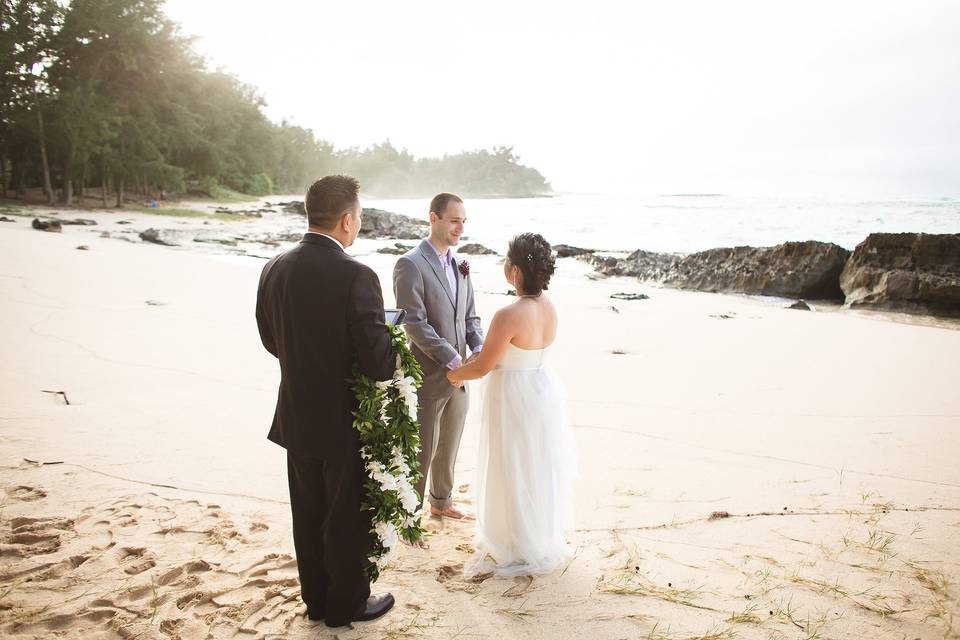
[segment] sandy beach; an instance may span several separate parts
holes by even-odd
[[[178,227],[180,220],[140,214],[80,214],[100,221],[97,232],[71,226],[58,235],[31,230],[28,217],[0,225],[0,635],[9,638],[552,638],[773,638],[960,638],[960,323],[815,305],[814,312],[788,310],[786,301],[652,288],[627,279],[590,280],[588,265],[564,258],[549,292],[562,315],[552,362],[567,385],[580,458],[574,557],[563,570],[547,577],[464,581],[461,566],[471,551],[471,524],[430,519],[431,550],[404,549],[373,590],[394,592],[397,609],[378,621],[335,630],[306,621],[296,578],[283,450],[267,441],[280,369],[258,340],[253,304],[263,259],[99,237],[100,230]],[[509,298],[497,256],[470,256],[479,312],[486,322]],[[479,402],[472,403],[458,463],[457,500],[470,508],[479,430]],[[360,241],[350,252],[377,270],[390,306],[393,257],[373,252],[386,242]],[[646,301],[610,299],[617,292],[648,294]]]

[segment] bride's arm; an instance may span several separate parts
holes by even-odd
[[[505,308],[500,310],[494,315],[485,339],[482,350],[475,359],[457,369],[446,372],[448,379],[453,383],[476,379],[484,376],[492,370],[504,355],[508,345],[515,334],[514,319],[509,309]]]

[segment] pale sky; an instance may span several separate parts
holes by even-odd
[[[558,190],[576,192],[715,192],[739,195],[960,196],[960,1],[694,1],[628,2],[422,1],[167,0],[167,14],[198,39],[197,48],[213,67],[221,67],[260,89],[272,120],[287,118],[339,146],[366,146],[387,139],[419,156],[501,145],[512,145],[523,163],[537,167]]]

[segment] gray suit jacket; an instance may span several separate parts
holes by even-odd
[[[455,270],[458,287],[452,291],[435,248],[425,239],[420,245],[399,258],[394,270],[394,291],[398,307],[406,311],[404,327],[411,343],[411,349],[423,369],[424,383],[420,391],[421,396],[430,398],[449,396],[455,389],[446,378],[447,365],[457,354],[466,359],[466,346],[473,350],[482,345],[484,339],[479,318],[476,314],[472,278],[461,275],[458,261]]]

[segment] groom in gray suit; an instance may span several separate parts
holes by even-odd
[[[466,263],[458,261],[451,249],[459,243],[466,220],[466,213],[462,198],[454,194],[442,193],[434,197],[430,206],[430,236],[398,260],[394,270],[394,289],[397,305],[406,311],[404,327],[411,342],[411,349],[423,369],[424,381],[418,393],[421,443],[420,467],[423,477],[415,488],[423,497],[428,471],[430,472],[430,501],[432,514],[458,519],[474,519],[453,506],[452,497],[455,464],[469,403],[469,392],[465,386],[454,387],[447,379],[445,371],[460,367],[467,358],[468,345],[473,358],[481,350],[484,339],[474,303],[474,291]]]

